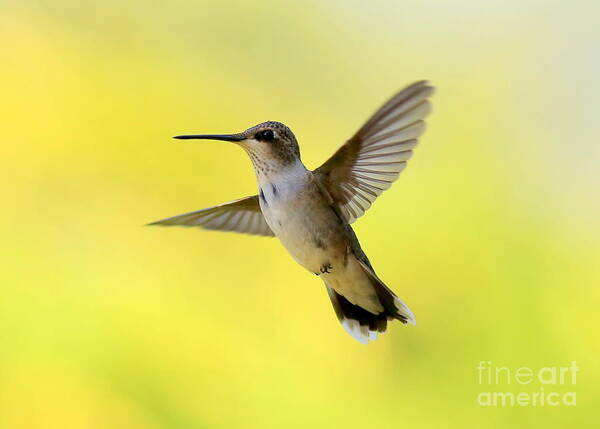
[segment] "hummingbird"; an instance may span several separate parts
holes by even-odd
[[[202,139],[232,142],[244,149],[252,162],[258,186],[258,194],[154,222],[149,225],[196,227],[212,230],[229,231],[277,238],[297,263],[323,280],[337,317],[346,331],[360,343],[367,343],[386,331],[388,321],[397,320],[404,324],[416,324],[415,316],[409,308],[377,275],[371,263],[362,249],[351,224],[363,215],[381,193],[389,188],[406,166],[425,128],[424,118],[431,112],[429,99],[435,89],[425,81],[419,81],[399,91],[372,115],[368,121],[320,167],[312,171],[306,168],[301,160],[298,142],[290,129],[282,123],[273,121],[261,123],[237,134],[200,134],[175,136],[176,139]]]

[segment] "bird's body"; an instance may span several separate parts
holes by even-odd
[[[282,174],[277,178],[261,180],[259,192],[259,201],[262,212],[268,225],[290,254],[298,263],[308,270],[314,273],[319,273],[319,269],[329,253],[340,245],[342,228],[331,209],[323,203],[324,198],[315,182],[313,174],[298,163],[289,174]]]
[[[261,210],[269,227],[296,261],[308,270],[314,273],[318,273],[328,254],[339,249],[342,242],[343,227],[328,204],[325,204],[325,197],[320,190],[312,172],[307,170],[299,161],[287,171],[273,177],[259,177],[259,201]]]
[[[422,119],[429,111],[428,97],[433,91],[425,82],[418,82],[400,92],[381,108],[338,152],[319,168],[313,171],[308,170],[301,161],[297,142],[289,128],[279,122],[267,122],[251,128],[240,134],[179,136],[178,138],[195,138],[234,141],[244,148],[253,163],[258,185],[258,194],[228,203],[156,222],[161,225],[199,226],[209,229],[243,232],[277,237],[296,262],[322,279],[325,284],[337,315],[345,329],[357,340],[365,342],[376,337],[377,332],[385,331],[388,319],[397,319],[404,323],[415,323],[415,317],[410,310],[376,275],[370,262],[362,250],[350,224],[364,212],[381,192],[389,187],[404,167],[424,127]]]
[[[369,284],[369,280],[351,250],[351,238],[348,233],[349,227],[331,207],[331,199],[313,172],[306,169],[302,163],[298,162],[292,165],[289,169],[271,177],[267,176],[259,176],[259,199],[261,210],[268,225],[296,262],[314,274],[319,276],[332,288],[351,302],[374,313],[380,313],[383,309],[374,290]]]

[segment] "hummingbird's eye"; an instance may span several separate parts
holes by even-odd
[[[267,130],[262,131],[258,132],[255,136],[256,139],[260,141],[272,141],[274,138],[274,134],[272,130],[267,129]]]

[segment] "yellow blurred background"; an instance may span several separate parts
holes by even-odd
[[[598,2],[522,1],[276,1],[256,2],[5,0],[0,4],[1,157],[0,412],[0,428],[325,428],[592,427],[600,418],[599,312],[600,202],[600,111]],[[387,333],[366,347],[356,342],[340,328],[321,282],[294,263],[276,240],[208,231],[142,227],[145,223],[255,193],[254,176],[247,156],[235,146],[218,142],[183,142],[170,139],[175,134],[237,132],[264,120],[280,120],[295,130],[306,166],[317,168],[394,91],[418,79],[430,79],[438,88],[428,129],[407,171],[354,226],[379,275],[413,308],[419,323],[415,328],[393,323]],[[482,360],[512,368],[578,365],[577,407],[485,407],[478,404],[477,366]]]

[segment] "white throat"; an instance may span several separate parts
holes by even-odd
[[[306,178],[308,171],[300,160],[298,159],[292,163],[283,165],[269,166],[272,168],[265,168],[260,170],[255,168],[256,177],[259,187],[269,184],[279,184],[303,182]]]

